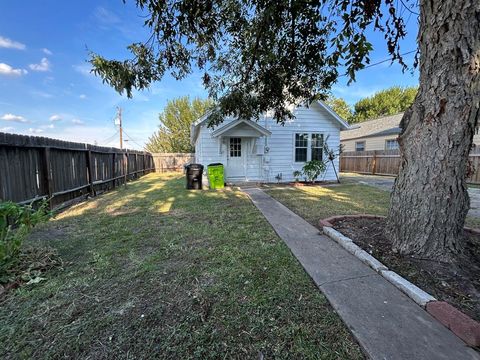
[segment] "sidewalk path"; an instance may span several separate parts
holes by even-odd
[[[416,304],[382,277],[327,237],[319,234],[319,230],[259,189],[253,188],[242,190],[249,195],[252,201],[283,240],[350,329],[368,356],[373,359],[389,360],[398,359],[453,359],[457,360],[468,359],[480,359],[480,355],[468,346]]]

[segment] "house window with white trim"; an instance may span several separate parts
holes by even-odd
[[[385,140],[385,149],[388,150],[395,150],[399,149],[399,145],[397,140],[395,139]]]
[[[355,151],[365,151],[365,141],[357,141],[359,142],[355,142]]]
[[[295,133],[295,162],[306,162],[312,160],[323,160],[323,134],[317,133]]]
[[[308,134],[304,133],[302,134],[295,134],[295,162],[305,162],[307,161],[308,139]]]

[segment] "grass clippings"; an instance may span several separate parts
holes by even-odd
[[[241,192],[227,189],[216,191],[188,191],[184,189],[184,179],[177,174],[149,174],[141,179],[97,198],[73,207],[34,229],[27,243],[31,245],[55,248],[64,262],[62,271],[50,270],[44,281],[8,292],[0,301],[0,359],[18,358],[149,359],[225,359],[358,359],[364,356],[346,327],[285,245],[245,195]]]

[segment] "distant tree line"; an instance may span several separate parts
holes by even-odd
[[[352,107],[342,98],[337,98],[331,95],[326,102],[334,110],[344,119],[351,123],[356,123],[384,116],[392,115],[403,112],[410,107],[414,100],[418,90],[418,87],[406,87],[394,86],[380,91],[369,97],[363,98],[356,102]]]

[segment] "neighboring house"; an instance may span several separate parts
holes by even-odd
[[[399,125],[404,113],[394,115],[387,116],[372,120],[367,121],[352,125],[350,129],[341,133],[341,142],[344,151],[359,151],[382,150],[391,150],[398,149],[398,145],[397,138],[400,132]]]
[[[284,125],[279,124],[270,117],[264,116],[257,122],[247,119],[237,119],[227,118],[219,125],[213,128],[207,128],[206,117],[199,119],[192,125],[191,134],[191,141],[195,148],[195,161],[206,166],[212,163],[222,163],[225,167],[226,182],[241,182],[245,181],[266,182],[289,182],[294,180],[293,171],[301,170],[306,161],[314,159],[325,159],[322,143],[327,139],[327,143],[331,149],[338,149],[340,141],[340,131],[349,128],[348,124],[322,101],[312,103],[309,107],[301,106],[294,109],[295,118],[287,121]],[[328,164],[326,173],[318,180],[336,180],[332,164]],[[335,166],[338,172],[338,157],[335,161]]]

